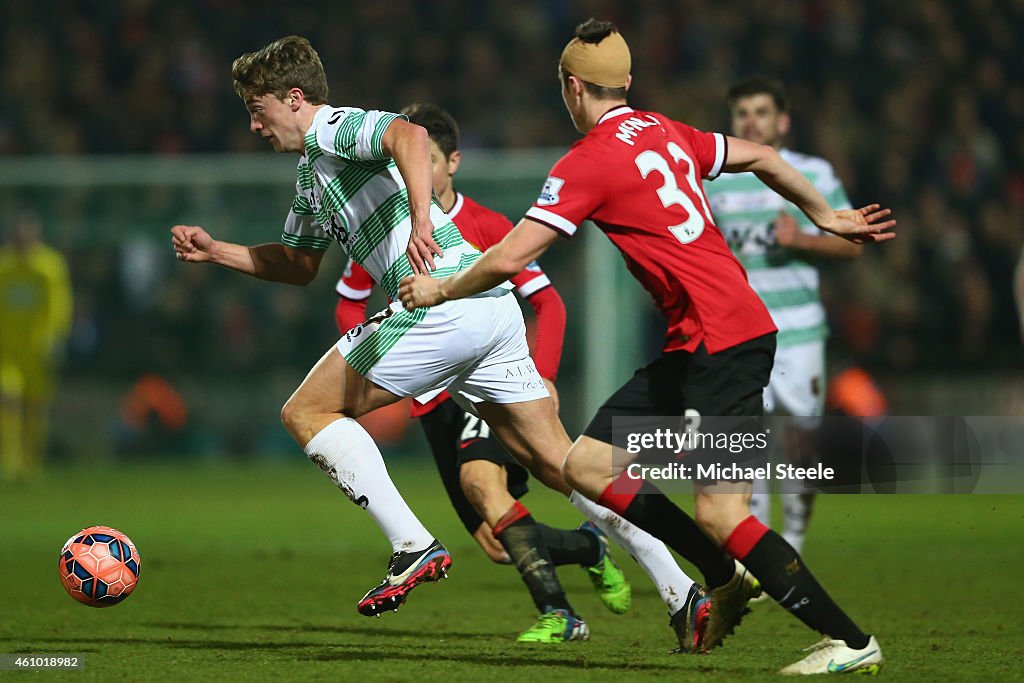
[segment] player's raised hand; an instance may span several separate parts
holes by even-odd
[[[441,281],[428,275],[407,276],[400,282],[399,297],[404,307],[408,311],[436,305],[445,302],[441,289]]]
[[[176,225],[171,228],[172,240],[172,245],[178,260],[189,262],[204,262],[210,260],[210,250],[213,246],[214,240],[202,227],[194,226]]]
[[[425,275],[436,269],[433,258],[443,256],[443,252],[434,240],[432,235],[434,227],[431,221],[427,219],[413,222],[410,238],[406,254],[414,273]]]
[[[883,209],[877,204],[871,204],[858,209],[840,210],[834,211],[830,219],[817,227],[859,244],[885,241],[896,237],[895,233],[888,231],[897,224],[895,219],[883,220],[892,214],[890,209]]]

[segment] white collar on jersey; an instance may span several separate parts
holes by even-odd
[[[456,191],[455,194],[456,199],[450,211],[446,211],[449,218],[454,219],[456,215],[460,212],[464,204],[463,197],[461,193]]]
[[[619,105],[609,110],[598,120],[597,125],[599,125],[605,121],[618,116],[633,112],[634,110],[627,105]]]
[[[328,104],[329,105],[321,106],[314,114],[313,119],[309,128],[306,132],[306,136],[316,131],[319,124],[332,113],[335,108]]]

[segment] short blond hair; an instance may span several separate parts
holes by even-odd
[[[232,63],[232,72],[235,92],[244,100],[251,97],[272,94],[282,100],[291,88],[300,88],[310,104],[327,104],[328,88],[325,72],[318,54],[306,38],[292,35],[279,39],[256,51],[243,54]]]

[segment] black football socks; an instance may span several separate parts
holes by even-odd
[[[541,543],[546,547],[552,561],[557,566],[572,564],[578,564],[584,566],[591,566],[597,563],[601,557],[601,546],[595,534],[586,531],[559,529],[548,526],[542,523],[536,523]]]
[[[521,576],[539,612],[544,613],[557,609],[567,610],[571,614],[575,614],[570,605],[555,572],[555,566],[540,536],[538,525],[525,507],[517,501],[493,527],[493,534],[507,552]]]
[[[844,640],[850,648],[861,649],[867,646],[869,639],[838,606],[806,567],[797,552],[780,536],[751,515],[736,527],[724,545],[731,555],[744,564],[771,597],[809,627],[834,639]]]

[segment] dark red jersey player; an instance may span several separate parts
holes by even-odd
[[[771,373],[776,329],[715,224],[699,181],[722,172],[752,172],[764,183],[797,205],[817,227],[857,242],[877,242],[892,238],[889,211],[872,204],[857,210],[833,210],[818,190],[771,147],[700,131],[656,113],[633,111],[627,105],[631,60],[628,45],[611,23],[591,20],[577,27],[576,37],[566,45],[559,63],[561,95],[575,126],[584,136],[552,170],[536,203],[508,237],[468,269],[444,279],[416,276],[403,279],[398,294],[408,310],[484,292],[544,252],[557,239],[553,230],[571,236],[584,219],[591,218],[621,251],[631,272],[642,282],[669,319],[669,336],[661,356],[639,371],[606,401],[565,456],[562,471],[569,485],[665,542],[701,569],[712,604],[706,611],[704,591],[695,587],[671,621],[685,651],[702,651],[716,646],[737,626],[749,599],[763,589],[807,626],[827,636],[810,655],[783,670],[794,675],[877,669],[883,659],[876,639],[860,630],[829,596],[787,541],[749,514],[750,482],[694,481],[696,522],[649,482],[635,476],[614,450],[625,434],[613,434],[613,419],[656,415],[757,416],[763,412],[762,393]]]
[[[664,351],[694,351],[703,343],[711,354],[775,331],[775,327],[765,306],[747,282],[746,273],[728,247],[709,210],[700,180],[716,178],[721,171],[728,151],[724,134],[703,132],[655,113],[638,111],[623,105],[610,109],[587,134],[554,166],[538,199],[525,215],[571,238],[582,221],[590,218],[620,250],[628,267],[669,320]]]

